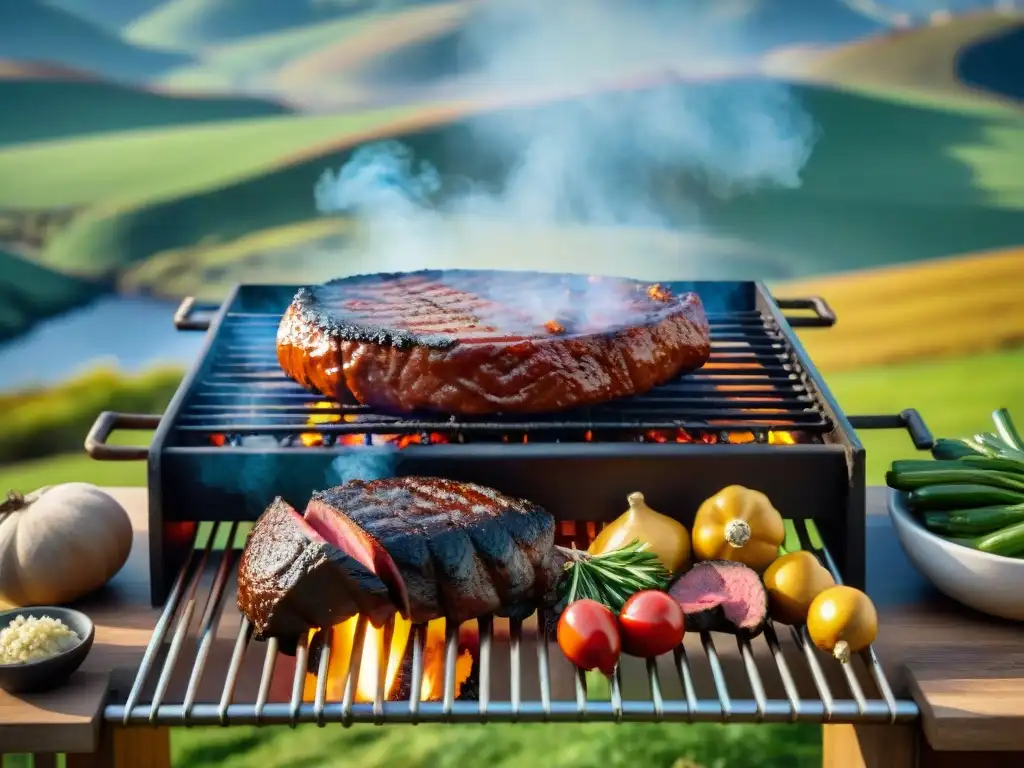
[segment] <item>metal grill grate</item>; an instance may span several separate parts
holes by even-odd
[[[409,434],[433,433],[470,439],[498,439],[510,433],[529,433],[541,439],[584,440],[587,432],[607,435],[654,430],[673,430],[716,434],[750,432],[755,440],[763,441],[771,431],[782,430],[816,436],[831,430],[833,425],[812,393],[784,335],[772,319],[754,310],[708,316],[712,331],[712,355],[707,366],[645,394],[605,405],[527,420],[507,418],[456,419],[443,416],[402,418],[377,413],[365,406],[328,403],[298,386],[279,369],[274,344],[280,314],[226,312],[206,366],[174,423],[181,439],[190,444],[214,434],[232,436],[274,435],[287,447],[300,433],[320,435],[329,447],[340,435]]]
[[[309,696],[307,673],[311,650],[303,641],[293,657],[280,655],[276,639],[263,644],[250,641],[250,626],[233,607],[234,570],[244,531],[238,522],[203,526],[165,606],[126,700],[106,707],[105,718],[129,724],[204,725],[252,724],[473,722],[504,721],[827,722],[886,723],[916,718],[915,703],[896,699],[874,651],[870,649],[843,666],[814,649],[803,628],[768,627],[760,638],[736,641],[735,659],[725,659],[735,638],[712,633],[690,634],[673,655],[646,661],[624,657],[607,696],[595,699],[583,675],[570,666],[555,644],[531,628],[538,624],[479,619],[475,695],[456,695],[456,660],[460,652],[459,628],[446,628],[443,654],[443,685],[438,700],[420,701],[428,647],[426,626],[411,627],[408,696],[399,702],[385,697],[384,665],[379,665],[372,701],[358,701],[357,690],[368,623],[358,620],[343,679],[331,680],[331,657],[346,650],[328,646],[316,659],[315,695]],[[798,526],[802,540],[840,580],[836,566],[810,523]],[[385,650],[393,635],[384,627]]]

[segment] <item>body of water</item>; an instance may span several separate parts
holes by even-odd
[[[152,299],[106,296],[85,307],[44,322],[25,335],[0,345],[0,391],[59,382],[85,369],[102,365],[115,366],[123,371],[136,372],[160,364],[188,365],[199,353],[204,337],[202,333],[177,331],[171,320],[177,304]]]

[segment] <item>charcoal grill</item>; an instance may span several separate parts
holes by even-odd
[[[245,530],[278,493],[301,509],[313,491],[354,475],[425,474],[481,483],[540,503],[560,521],[560,533],[583,543],[623,510],[627,493],[641,489],[651,506],[689,523],[701,500],[734,482],[764,491],[791,522],[791,530],[848,584],[864,587],[865,452],[854,429],[904,428],[918,448],[930,448],[932,436],[913,408],[891,416],[844,416],[792,329],[832,326],[836,317],[822,298],[775,300],[761,282],[663,282],[672,292],[697,291],[706,306],[713,336],[709,365],[647,394],[600,406],[536,418],[396,418],[362,406],[328,403],[302,389],[279,371],[274,345],[277,323],[299,286],[238,285],[220,307],[203,307],[186,298],[173,319],[180,330],[208,331],[203,350],[163,416],[103,412],[86,438],[86,450],[97,460],[148,460],[151,599],[165,608],[133,687],[124,702],[109,706],[106,716],[130,723],[418,722],[436,720],[671,720],[887,722],[915,716],[913,703],[896,701],[872,651],[859,667],[838,665],[815,652],[799,627],[788,642],[771,627],[762,641],[736,644],[737,665],[724,664],[711,634],[690,638],[674,658],[631,670],[626,662],[604,701],[589,701],[582,677],[556,673],[562,655],[539,640],[533,624],[480,621],[475,698],[467,701],[456,698],[453,660],[459,651],[458,633],[446,631],[444,686],[439,701],[389,701],[378,687],[373,702],[358,701],[356,681],[361,645],[355,642],[341,696],[331,700],[330,654],[321,653],[314,701],[302,697],[310,649],[303,643],[294,658],[280,655],[275,643],[249,643],[250,629],[234,608],[234,567]],[[425,672],[424,627],[412,628],[406,687],[415,692]],[[106,443],[112,431],[156,429],[150,449]],[[224,662],[226,678],[207,671],[214,657]],[[835,685],[844,685],[850,696],[834,695]]]

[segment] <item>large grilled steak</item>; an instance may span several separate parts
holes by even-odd
[[[312,627],[332,626],[358,613],[366,615],[378,627],[396,611],[384,584],[375,574],[328,539],[282,499],[276,498],[261,516],[249,535],[240,560],[238,575],[238,606],[250,621],[256,638],[277,637],[293,640]]]
[[[537,273],[458,270],[362,275],[299,290],[283,318],[277,336],[278,359],[285,372],[303,386],[337,400],[351,400],[391,412],[429,411],[460,415],[504,413],[542,413],[595,404],[643,392],[703,365],[711,354],[709,326],[700,300],[693,292],[676,296],[657,285],[626,279]]]
[[[378,626],[397,610],[414,623],[444,617],[458,623],[492,613],[526,618],[541,601],[551,601],[561,565],[554,558],[554,519],[541,508],[526,501],[513,499],[487,487],[434,478],[408,477],[365,482],[355,481],[313,495],[304,517],[277,498],[263,514],[247,539],[239,570],[238,606],[254,625],[255,636],[293,638],[312,628],[330,626],[361,612]]]

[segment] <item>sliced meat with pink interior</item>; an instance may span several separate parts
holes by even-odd
[[[722,560],[699,562],[670,587],[669,592],[683,606],[687,629],[693,631],[719,631],[750,637],[760,634],[767,619],[768,609],[768,596],[759,575],[744,564]]]
[[[240,559],[238,575],[238,608],[250,620],[256,639],[273,637],[282,638],[284,648],[312,628],[333,626],[359,613],[364,613],[377,625],[382,624],[395,610],[385,586],[375,573],[310,524],[282,498],[276,498],[260,517],[248,537]]]
[[[404,614],[408,614],[408,597],[405,583],[389,553],[371,536],[332,506],[315,495],[306,508],[305,521],[324,538],[362,565],[382,582],[389,598],[387,606],[380,605],[380,594],[354,597],[360,605],[360,613],[365,614],[376,627],[383,623],[378,617],[388,618],[396,607]]]
[[[405,586],[408,599],[408,617],[416,623],[443,617],[458,623],[492,613],[532,613],[539,598],[548,592],[555,520],[538,506],[479,485],[430,477],[400,477],[364,482],[359,480],[315,494],[309,506],[324,504],[349,523],[365,532],[366,538],[390,556]],[[387,581],[382,570],[376,572]]]

